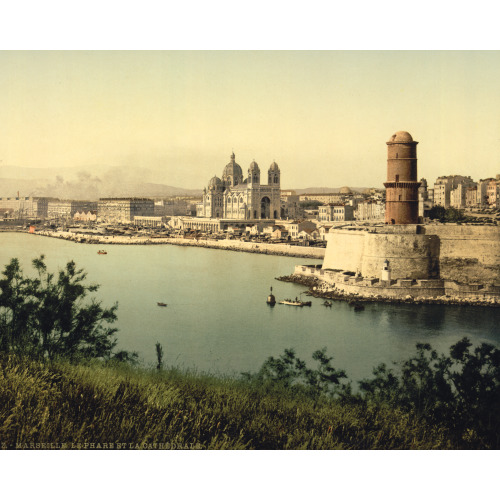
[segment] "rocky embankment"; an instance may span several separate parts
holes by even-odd
[[[371,302],[394,303],[436,304],[462,306],[471,306],[500,307],[500,303],[477,299],[447,296],[432,298],[415,298],[408,296],[405,298],[384,297],[380,295],[368,296],[347,293],[340,290],[336,290],[327,284],[315,277],[307,277],[293,274],[288,276],[283,276],[275,278],[276,280],[295,283],[308,287],[309,289],[306,295],[318,298],[323,298],[331,300],[340,300],[350,302]]]
[[[191,239],[172,237],[133,236],[113,235],[99,235],[95,234],[91,235],[74,232],[50,231],[38,231],[33,235],[51,237],[71,241],[76,243],[116,245],[162,245],[166,244],[182,246],[192,246],[197,247],[263,254],[279,256],[286,256],[319,259],[324,258],[325,248],[295,246],[277,243],[275,244],[265,243],[247,242],[239,240],[221,240]]]

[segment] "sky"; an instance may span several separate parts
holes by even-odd
[[[476,180],[500,174],[500,51],[5,51],[0,53],[0,177],[2,166],[41,168],[79,168],[97,173],[108,166],[130,167],[149,180],[185,188],[202,188],[214,174],[220,176],[233,150],[245,174],[254,159],[264,171],[276,160],[282,172],[282,188],[361,186],[382,187],[386,173],[387,140],[396,131],[407,130],[418,143],[418,174],[432,182],[439,176],[453,174],[470,175]]]

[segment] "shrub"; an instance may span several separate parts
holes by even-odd
[[[100,302],[93,298],[88,301],[87,296],[97,291],[100,286],[93,284],[85,284],[86,274],[82,269],[78,269],[72,260],[56,275],[48,272],[43,255],[31,261],[37,273],[35,279],[25,276],[18,260],[14,257],[5,267],[0,280],[0,351],[28,355],[32,357],[53,359],[59,356],[64,356],[69,359],[94,358],[110,359],[113,355],[112,351],[116,344],[115,334],[117,330],[109,326],[116,320],[117,303],[110,308],[103,308]],[[128,358],[134,355],[127,353]]]

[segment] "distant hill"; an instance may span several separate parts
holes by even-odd
[[[298,194],[310,194],[315,193],[313,194],[328,193],[338,193],[341,188],[339,187],[335,188],[317,187],[309,187],[311,188],[297,189],[293,190]],[[370,188],[362,187],[353,187],[349,186],[352,192],[357,192],[361,193],[365,190]]]
[[[55,197],[63,199],[85,199],[96,200],[102,197],[124,197],[128,196],[141,197],[202,196],[202,189],[188,189],[176,187],[161,183],[152,183],[141,177],[141,173],[134,169],[123,167],[114,167],[104,168],[97,174],[93,174],[98,168],[88,170],[76,169],[42,169],[19,167],[5,166],[0,168],[0,197],[15,197],[19,191],[19,196],[40,196]]]

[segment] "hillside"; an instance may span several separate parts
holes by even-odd
[[[10,448],[37,448],[48,442],[52,448],[239,449],[411,449],[456,448],[441,428],[426,425],[397,408],[367,404],[334,402],[297,395],[278,389],[259,387],[249,382],[185,373],[172,369],[159,372],[120,365],[108,366],[98,363],[86,366],[63,363],[47,364],[2,354],[0,359],[0,440]]]

